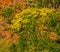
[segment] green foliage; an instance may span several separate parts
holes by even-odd
[[[32,44],[36,41],[36,37],[37,27],[39,23],[39,11],[36,9],[25,9],[27,10],[23,10],[22,13],[17,14],[13,19],[12,22],[12,29],[14,29],[14,31],[19,32],[17,33],[21,34],[19,40],[18,46],[19,46],[21,52],[24,52],[28,50],[29,51],[30,50],[29,45],[30,44]],[[27,34],[29,36],[31,41],[28,42],[27,39]],[[28,45],[26,44],[29,43]],[[23,34],[23,35],[22,36],[22,34]],[[31,46],[32,45],[30,45],[30,46]],[[32,51],[32,50],[31,49],[31,51]]]
[[[37,2],[34,0],[27,0],[26,5],[25,3],[25,8],[29,8],[27,7],[33,8],[37,8]]]
[[[21,10],[21,6],[18,4],[14,7],[16,7],[16,9]]]
[[[59,36],[60,32],[60,17],[59,13],[60,15],[60,12],[55,14],[56,16],[56,21],[57,23],[56,27],[56,31]]]
[[[60,25],[60,14],[59,16],[60,13],[55,11],[55,12],[49,15],[50,19],[49,20],[49,27],[51,31],[53,31],[57,32],[58,36],[60,33],[60,27],[59,29]]]
[[[60,1],[58,0],[38,0],[38,7],[43,7],[54,8],[58,8],[59,6]]]
[[[38,0],[38,7],[44,7],[44,2],[42,0]]]
[[[30,28],[32,30],[32,29],[35,30],[35,26],[37,26],[39,23],[44,23],[49,21],[47,21],[49,19],[45,20],[45,17],[49,17],[49,16],[47,16],[49,14],[54,12],[54,9],[43,8],[39,10],[39,9],[27,9],[22,11],[22,12],[16,15],[15,17],[13,17],[13,19],[11,22],[13,24],[11,26],[13,30],[19,32],[25,29],[25,30],[28,29],[30,31]],[[42,20],[39,19],[42,18]],[[51,19],[52,19],[52,16]],[[52,20],[51,21],[52,21]],[[52,23],[52,22],[51,22]],[[54,23],[55,23],[55,22]],[[53,24],[52,25],[53,25]]]
[[[10,40],[6,41],[2,39],[0,39],[0,52],[15,52],[16,50],[16,46],[14,46],[14,42],[13,44]]]
[[[53,27],[55,27],[57,25],[56,18],[54,14],[51,14],[50,18],[50,22],[49,25]]]
[[[23,10],[22,13],[17,14],[13,19],[12,22],[12,26],[11,24],[12,28],[13,29],[17,31],[21,31],[25,29],[26,30],[27,29],[30,31],[29,29],[34,27],[35,25],[36,27],[39,21],[38,19],[39,13],[39,11],[35,9],[25,9],[27,10]],[[32,11],[33,11],[33,12],[32,13]],[[30,28],[28,28],[28,27],[29,27]]]
[[[9,47],[9,51],[12,52],[17,52],[17,47],[14,43]]]
[[[13,10],[9,7],[6,7],[2,9],[2,16],[5,17],[9,17],[13,14]]]
[[[60,20],[59,19],[60,17],[57,18],[57,15],[59,16],[59,12],[58,14],[55,13],[57,12],[53,9],[45,8],[41,8],[43,9],[28,9],[24,10],[20,13],[18,14],[14,17],[13,18],[13,19],[11,23],[13,23],[11,25],[12,29],[16,32],[18,32],[19,36],[19,41],[17,45],[20,52],[36,52],[34,51],[39,52],[59,52],[60,50],[60,46],[59,48],[60,45],[58,44],[57,43],[55,40],[50,40],[48,36],[49,34],[48,35],[49,30],[52,31],[57,31],[59,28],[60,23],[59,22]],[[38,26],[42,24],[47,25],[47,33],[42,34],[44,35],[41,34],[41,29],[40,31]],[[45,18],[48,17],[48,19]]]
[[[4,28],[7,30],[12,30],[12,34],[15,33],[19,34],[17,35],[18,37],[18,43],[16,40],[16,44],[15,42],[15,38],[17,40],[15,35],[12,36],[14,37],[9,37],[13,39],[11,39],[5,40],[1,38],[3,37],[0,37],[0,52],[60,52],[60,43],[59,45],[60,41],[60,9],[58,9],[56,7],[59,7],[60,0],[23,0],[27,2],[26,3],[22,2],[23,3],[17,3],[14,5],[9,6],[11,7],[7,6],[9,7],[0,8],[2,9],[2,16],[6,19],[8,20],[5,20],[9,22],[11,26],[10,25],[11,29],[9,27],[8,29]],[[53,9],[55,8],[57,9],[57,10]],[[21,5],[23,4],[26,6]],[[0,21],[2,21],[1,19]],[[4,23],[3,21],[2,23]],[[3,31],[5,31],[4,29]],[[19,12],[21,13],[18,13]],[[19,14],[16,14],[17,13]]]

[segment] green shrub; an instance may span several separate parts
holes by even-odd
[[[6,7],[2,9],[2,16],[8,18],[6,17],[10,17],[13,13],[13,10],[9,7]]]

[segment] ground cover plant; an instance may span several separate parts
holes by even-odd
[[[4,5],[3,5],[3,1],[1,1],[2,3],[0,3],[1,8],[0,9],[0,52],[60,52],[60,3],[59,5],[60,1],[58,0],[25,0],[19,1],[21,0],[17,1],[13,0],[9,1],[6,0],[4,3]],[[10,2],[11,2],[11,4],[7,4]]]

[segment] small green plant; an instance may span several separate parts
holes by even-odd
[[[44,7],[44,3],[43,0],[38,0],[38,7]]]
[[[6,7],[2,9],[2,16],[6,18],[11,16],[13,13],[13,11],[10,7]]]
[[[12,6],[12,8],[10,7],[6,7],[2,9],[2,15],[4,18],[8,23],[11,23],[11,20],[14,15],[14,11]]]

